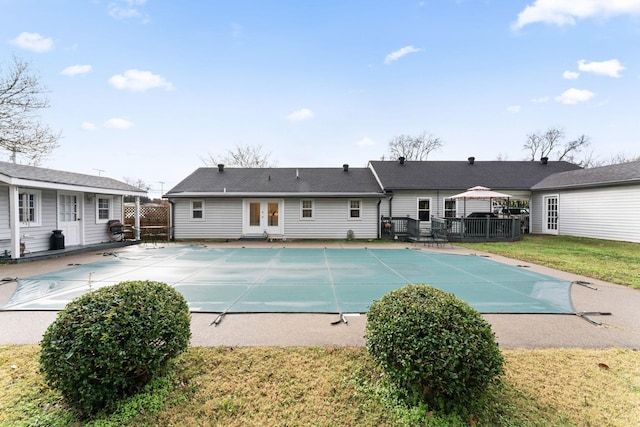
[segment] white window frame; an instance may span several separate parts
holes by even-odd
[[[111,219],[113,219],[113,206],[114,202],[113,200],[113,196],[99,195],[95,195],[96,224],[107,223]],[[109,205],[108,208],[108,215],[106,219],[100,218],[100,200],[107,200]]]
[[[444,218],[448,218],[447,216],[447,212],[451,212],[450,208],[448,211],[447,207],[447,203],[453,203],[454,207],[453,210],[453,214],[454,215],[449,218],[453,218],[457,217],[458,213],[458,209],[457,200],[449,198],[444,198],[443,201],[443,216]]]
[[[300,219],[304,221],[308,221],[316,219],[315,218],[315,201],[312,199],[302,199],[300,202]],[[304,214],[305,211],[310,211],[311,215],[312,216],[305,217]],[[304,206],[305,202],[310,202],[311,206],[310,207],[306,207]]]
[[[361,221],[362,219],[362,199],[348,199],[347,206],[347,219],[353,221]],[[351,214],[353,210],[358,212],[358,216],[354,218]],[[352,207],[352,202],[358,202],[358,206],[356,207]]]
[[[418,199],[417,197],[416,212],[416,219],[418,219],[422,221],[429,221],[431,220],[432,212],[433,212],[432,205],[432,198],[430,197],[419,197]],[[420,216],[421,209],[420,208],[420,202],[422,201],[428,201],[429,205],[429,211],[428,209],[429,214],[427,219],[421,219]]]
[[[202,199],[195,199],[190,201],[190,221],[205,221],[205,201]],[[201,212],[201,217],[199,218],[194,217],[194,212]],[[200,208],[195,208],[194,205],[195,203],[199,203],[201,204]]]
[[[33,196],[34,212],[34,220],[32,221],[28,220],[24,221],[25,215],[20,215],[19,222],[21,226],[41,226],[42,222],[42,195],[40,190],[25,189],[21,189],[19,192],[18,204],[22,203],[29,198],[25,196]],[[23,208],[24,211],[24,205]]]

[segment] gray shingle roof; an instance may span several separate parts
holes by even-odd
[[[472,164],[466,161],[407,161],[403,164],[397,161],[370,161],[385,190],[463,190],[479,185],[488,187],[494,190],[517,190],[528,189],[548,176],[558,172],[581,169],[579,166],[566,162],[550,161],[546,164],[536,161],[476,161]]]
[[[136,193],[142,195],[146,194],[146,191],[117,180],[110,178],[56,170],[6,162],[0,162],[0,182],[4,182],[3,175],[7,177],[6,181],[8,184],[11,179],[19,179],[29,181],[84,187],[130,193]]]
[[[302,195],[351,196],[358,195],[363,196],[378,197],[382,195],[381,190],[370,170],[366,168],[350,168],[346,172],[341,168],[226,168],[221,172],[216,167],[203,167],[198,169],[166,193],[170,197],[188,196],[196,194],[205,195],[226,195],[230,196],[234,194],[253,195],[267,194],[272,195]]]
[[[622,163],[620,164],[558,173],[551,175],[532,187],[533,190],[557,189],[566,188],[592,187],[629,184],[634,183],[640,183],[640,161]]]

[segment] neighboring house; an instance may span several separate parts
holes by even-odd
[[[110,178],[74,173],[4,162],[0,162],[0,212],[7,213],[0,216],[0,256],[18,258],[21,251],[38,252],[50,249],[51,237],[54,230],[62,230],[65,246],[83,246],[110,241],[112,237],[107,226],[109,220],[123,220],[123,196],[145,196],[146,192],[130,185]]]
[[[489,199],[452,199],[451,197],[476,186],[483,186],[512,196],[512,201],[519,201],[528,207],[531,196],[531,187],[548,176],[558,172],[580,169],[577,165],[566,162],[541,160],[543,161],[477,161],[472,156],[466,161],[382,161],[371,161],[369,165],[387,196],[382,202],[381,211],[384,216],[393,217],[409,217],[422,220],[429,220],[433,217],[464,217],[475,211],[491,212],[493,207]]]
[[[640,161],[554,174],[544,179],[532,186],[533,195],[531,210],[532,232],[537,233],[568,235],[623,241],[640,242]]]
[[[379,211],[380,201],[384,196],[371,171],[366,168],[349,168],[348,164],[340,168],[227,168],[220,166],[199,168],[165,194],[173,206],[173,218],[174,239],[226,239],[251,238],[344,239],[349,237],[357,239],[374,239],[378,237]]]

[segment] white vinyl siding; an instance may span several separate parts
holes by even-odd
[[[345,212],[349,205],[345,198],[315,198],[314,203],[314,221],[300,219],[300,207],[301,199],[286,199],[284,203],[285,227],[283,237],[294,239],[346,239],[348,230],[352,230],[356,239],[377,239],[379,225],[378,210],[378,199],[360,199],[360,220],[351,220]]]
[[[97,195],[96,199],[99,197],[104,198],[109,198],[111,202],[110,216],[106,221],[98,219],[98,206],[97,199],[92,202],[90,197],[87,193],[84,198],[84,210],[82,213],[82,221],[84,240],[84,244],[92,244],[108,242],[112,239],[108,231],[108,220],[118,220],[123,221],[122,204],[123,196],[103,195]]]
[[[541,193],[536,193],[531,207],[532,217],[532,229],[534,233],[544,233],[544,208],[543,201],[545,196],[558,195],[558,234],[622,241],[640,242],[640,189],[640,185],[612,187]],[[534,217],[533,212],[538,212]]]
[[[206,213],[204,221],[196,221],[192,220],[192,215],[191,200],[185,199],[174,199],[174,235],[176,239],[237,239],[242,237],[242,218],[243,212],[242,203],[242,199],[230,198],[223,199],[198,199],[203,201],[204,207]]]

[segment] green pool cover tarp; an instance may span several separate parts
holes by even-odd
[[[17,290],[2,310],[61,310],[71,300],[93,289],[129,280],[150,280],[168,283],[183,294],[192,312],[229,313],[293,312],[300,313],[366,313],[372,302],[392,290],[411,284],[427,284],[454,294],[482,313],[538,313],[575,314],[570,295],[571,283],[525,269],[500,263],[478,256],[446,254],[410,249],[234,248],[217,249],[198,246],[178,246],[152,249],[136,247],[93,263],[73,266],[62,270],[18,280]]]

